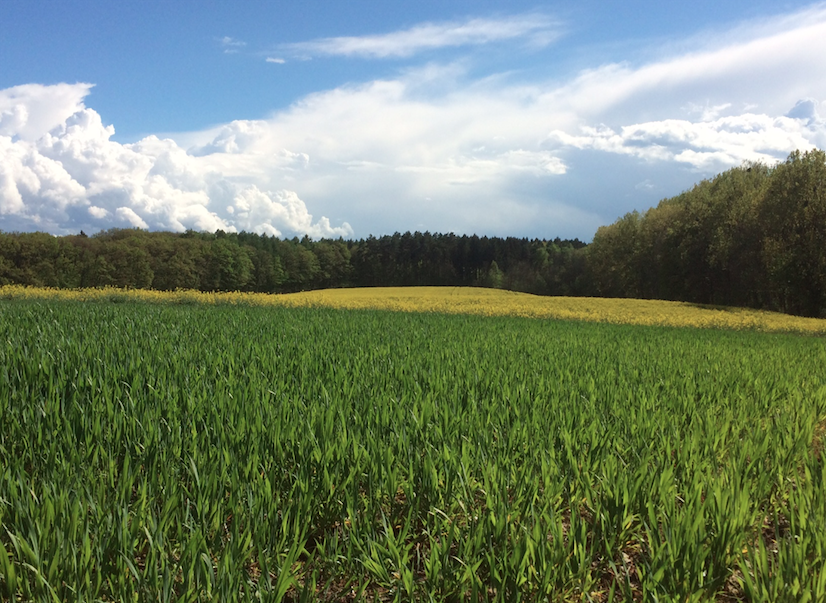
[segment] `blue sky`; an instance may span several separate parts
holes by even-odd
[[[709,176],[748,160],[777,161],[795,149],[826,145],[826,4],[750,1],[668,3],[631,0],[622,3],[450,2],[120,2],[3,0],[0,21],[0,230],[45,230],[56,234],[134,226],[153,229],[251,230],[284,236],[363,236],[413,230],[537,237],[592,237],[597,228],[634,209],[643,210]]]

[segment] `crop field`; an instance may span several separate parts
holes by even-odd
[[[786,333],[629,325],[520,317],[330,308],[316,300],[295,306],[197,302],[180,294],[175,303],[149,303],[131,292],[103,292],[95,302],[3,288],[0,312],[0,599],[12,601],[767,601],[826,601],[826,369],[826,340]]]
[[[513,316],[622,324],[751,330],[767,332],[791,332],[814,335],[826,335],[826,320],[793,316],[779,313],[741,308],[705,306],[690,303],[655,300],[567,297],[562,296],[548,297],[488,288],[462,287],[387,287],[330,289],[278,295],[234,292],[204,293],[187,290],[171,292],[111,288],[67,290],[0,285],[0,299],[53,299],[83,301],[142,301],[151,303],[307,307],[323,307],[345,309],[364,309],[490,316]]]

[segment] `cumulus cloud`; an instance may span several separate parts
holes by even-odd
[[[190,148],[189,153],[196,156],[210,155],[216,153],[239,153],[249,150],[251,146],[266,136],[267,132],[266,123],[262,121],[248,120],[238,120],[221,127],[215,137],[206,144]]]
[[[558,35],[559,25],[547,16],[540,14],[525,14],[494,19],[477,18],[460,21],[420,24],[407,29],[379,35],[332,37],[285,45],[280,47],[285,51],[301,56],[340,56],[370,58],[388,58],[409,57],[419,52],[449,47],[478,45],[519,38],[526,38],[534,45],[544,45],[553,41]]]
[[[4,122],[6,129],[0,137],[0,219],[19,228],[35,228],[58,233],[115,226],[176,230],[194,229],[213,231],[219,228],[229,231],[245,230],[271,234],[310,235],[316,237],[347,236],[353,231],[346,222],[334,227],[326,217],[314,222],[304,202],[291,190],[260,190],[249,175],[245,178],[227,178],[216,165],[188,153],[171,140],[150,136],[134,144],[121,144],[111,140],[115,128],[103,124],[99,115],[81,102],[89,87],[85,83],[74,86],[56,85],[54,103],[47,103],[48,87],[21,87],[0,91],[0,106],[12,108],[5,113],[16,116],[13,128],[11,120]],[[226,143],[221,152],[228,152],[247,144],[242,135],[250,129],[245,125],[238,125],[234,131],[240,142]],[[284,165],[295,163],[297,155],[282,149],[281,155]]]
[[[293,232],[302,232],[318,238],[334,235],[348,235],[352,233],[346,227],[333,228],[327,218],[323,217],[316,223],[312,223],[312,217],[308,212],[305,203],[293,191],[279,191],[274,194],[260,191],[254,185],[239,191],[235,196],[228,210],[235,218],[235,224],[247,230],[258,230],[273,236],[282,236],[282,232],[276,228],[275,224],[284,224]]]
[[[34,141],[61,124],[70,116],[82,108],[84,99],[90,92],[94,85],[86,83],[60,84],[49,86],[37,84],[28,84],[10,88],[0,91],[0,136],[14,137],[29,141]]]
[[[212,129],[122,145],[112,141],[113,129],[82,103],[90,88],[85,83],[55,89],[55,101],[48,103],[49,87],[0,91],[0,228],[12,224],[60,231],[143,223],[149,228],[250,230],[285,235],[337,236],[378,234],[406,229],[589,238],[598,227],[633,209],[644,209],[664,196],[678,193],[702,177],[749,160],[778,161],[797,148],[826,147],[826,63],[816,57],[826,56],[826,10],[808,10],[805,15],[739,28],[735,35],[704,40],[689,51],[640,64],[621,63],[598,66],[559,80],[524,82],[502,73],[474,80],[464,62],[420,65],[384,79],[346,85],[307,96],[264,119],[234,121]],[[338,42],[329,51],[362,56],[398,56],[441,44],[494,39],[471,19],[468,32],[456,33],[461,24],[435,26],[432,35],[373,37],[363,45]],[[312,203],[315,220],[302,198]]]

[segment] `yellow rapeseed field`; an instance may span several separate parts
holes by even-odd
[[[276,295],[253,293],[203,293],[195,291],[160,292],[147,290],[97,289],[65,290],[8,285],[0,287],[0,299],[55,299],[89,301],[100,300],[169,303],[242,304],[250,305],[300,307],[327,307],[345,309],[373,309],[414,312],[429,312],[494,316],[516,316],[543,319],[577,320],[623,324],[752,330],[771,332],[794,332],[818,335],[826,335],[826,320],[791,316],[778,313],[746,309],[701,306],[689,303],[652,300],[560,297],[546,297],[493,289],[453,287],[410,287],[333,289]]]

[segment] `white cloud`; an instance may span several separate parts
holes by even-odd
[[[225,36],[219,39],[220,44],[226,54],[234,54],[238,52],[247,45],[246,42],[238,40],[229,36]]]
[[[815,58],[826,53],[826,8],[816,12],[807,12],[806,22],[780,18],[779,23],[795,23],[793,28],[767,31],[765,26],[759,27],[760,35],[747,39],[742,31],[737,36],[744,38],[736,43],[719,43],[687,53],[633,68],[625,64],[608,65],[584,73],[571,84],[558,91],[585,114],[616,110],[651,111],[665,115],[686,102],[717,106],[718,114],[727,103],[736,111],[739,103],[749,103],[780,114],[820,85],[812,80],[826,75],[826,63]],[[722,34],[721,39],[726,42],[729,38]]]
[[[714,106],[704,105],[698,105],[694,103],[689,103],[687,110],[688,113],[694,115],[699,115],[700,121],[706,122],[715,120],[725,111],[732,107],[732,103],[724,103]]]
[[[550,44],[558,35],[558,24],[543,14],[527,14],[494,19],[476,18],[463,21],[419,24],[408,29],[377,35],[353,36],[323,38],[299,43],[282,45],[282,49],[298,56],[341,56],[374,58],[407,57],[423,51],[442,48],[485,44],[494,42],[524,38],[535,46]]]
[[[466,231],[508,232],[502,228],[529,230],[544,219],[552,230],[560,215],[578,215],[575,234],[587,238],[596,226],[628,211],[659,200],[653,195],[675,194],[699,178],[741,163],[744,159],[776,161],[793,149],[826,146],[826,128],[817,115],[818,99],[826,99],[826,63],[816,57],[826,56],[826,11],[821,8],[775,20],[743,25],[732,36],[722,34],[697,41],[690,51],[635,66],[624,63],[599,66],[562,81],[517,84],[499,76],[456,85],[468,77],[464,64],[428,64],[396,77],[314,94],[258,125],[270,134],[260,137],[262,147],[280,145],[306,154],[312,159],[304,175],[307,188],[326,212],[335,212],[344,198],[353,224],[375,224],[370,230],[391,231],[423,222],[436,229],[458,224]],[[310,51],[366,56],[404,56],[420,50],[414,28],[386,36],[326,40]],[[809,99],[790,113],[800,99]],[[671,184],[658,175],[667,173]]]
[[[198,147],[194,147],[189,150],[190,154],[197,156],[209,155],[215,153],[239,153],[248,149],[253,144],[266,135],[266,126],[264,121],[242,120],[237,120],[220,128],[219,133],[208,143]]]
[[[83,99],[91,92],[92,84],[79,83],[77,84],[60,84],[49,86],[37,84],[28,84],[0,90],[0,136],[17,137],[30,141],[36,140],[55,127],[61,124],[70,116],[83,107]]]
[[[235,225],[242,229],[265,232],[274,236],[281,236],[282,232],[277,229],[275,225],[282,225],[292,232],[308,233],[311,237],[347,236],[353,233],[347,223],[337,228],[332,227],[328,219],[324,216],[315,225],[304,203],[293,191],[280,191],[276,193],[265,193],[253,186],[241,190],[234,196],[231,214],[235,216]]]
[[[683,162],[703,171],[723,169],[748,161],[760,161],[770,163],[796,149],[808,149],[813,146],[812,139],[818,136],[799,120],[786,117],[771,117],[764,115],[744,114],[738,116],[724,117],[709,121],[694,122],[674,119],[623,126],[618,133],[609,127],[583,127],[579,135],[571,135],[559,130],[552,132],[551,136],[562,144],[580,149],[593,149],[613,153],[626,154],[648,160]]]
[[[738,30],[732,39],[722,35],[687,52],[639,65],[606,64],[557,81],[523,83],[500,74],[472,81],[466,63],[425,64],[387,79],[347,85],[308,96],[265,119],[239,121],[165,140],[152,136],[128,146],[111,141],[113,129],[81,104],[89,85],[80,84],[57,90],[53,105],[37,99],[9,102],[10,92],[0,90],[0,107],[7,107],[0,141],[0,226],[11,224],[61,231],[125,224],[136,218],[119,209],[128,208],[150,228],[249,230],[287,235],[346,236],[354,224],[358,236],[413,229],[508,235],[591,237],[596,228],[635,208],[640,210],[706,176],[749,159],[776,161],[795,148],[826,147],[826,60],[826,11],[807,12],[805,16]],[[422,50],[412,28],[399,38],[377,37],[346,52],[383,56]],[[443,24],[432,44],[483,39],[481,33],[459,35]],[[314,213],[328,217],[313,219],[303,199],[311,201]],[[41,87],[36,93],[47,100],[49,87]]]
[[[109,211],[103,208],[95,206],[88,206],[88,213],[93,217],[100,220],[104,219],[110,215]]]
[[[286,60],[282,58],[276,57],[267,57],[265,61],[268,63],[281,64],[285,64]]]
[[[128,207],[118,207],[115,213],[118,220],[124,223],[129,227],[147,229],[148,225],[135,211]]]
[[[136,143],[123,145],[111,140],[115,128],[103,124],[98,114],[77,101],[90,87],[81,83],[73,92],[64,85],[55,87],[55,103],[48,104],[48,87],[29,87],[35,100],[27,103],[21,87],[0,92],[0,105],[9,98],[15,99],[16,130],[7,121],[8,135],[0,135],[0,224],[8,223],[23,229],[41,229],[56,233],[117,226],[175,230],[180,231],[190,228],[213,231],[219,228],[229,231],[243,230],[320,237],[349,235],[352,231],[347,223],[335,227],[324,217],[314,222],[305,204],[294,192],[286,190],[262,191],[248,178],[227,178],[220,170],[220,163],[189,155],[172,141],[150,136]],[[227,130],[239,141],[225,144],[224,152],[251,145],[243,136],[251,130],[245,122]],[[283,150],[278,157],[287,169],[306,160],[303,155]],[[53,125],[51,130],[32,140],[44,124]],[[235,212],[226,211],[228,199]],[[67,108],[78,109],[67,116]],[[55,125],[56,116],[64,119]]]

